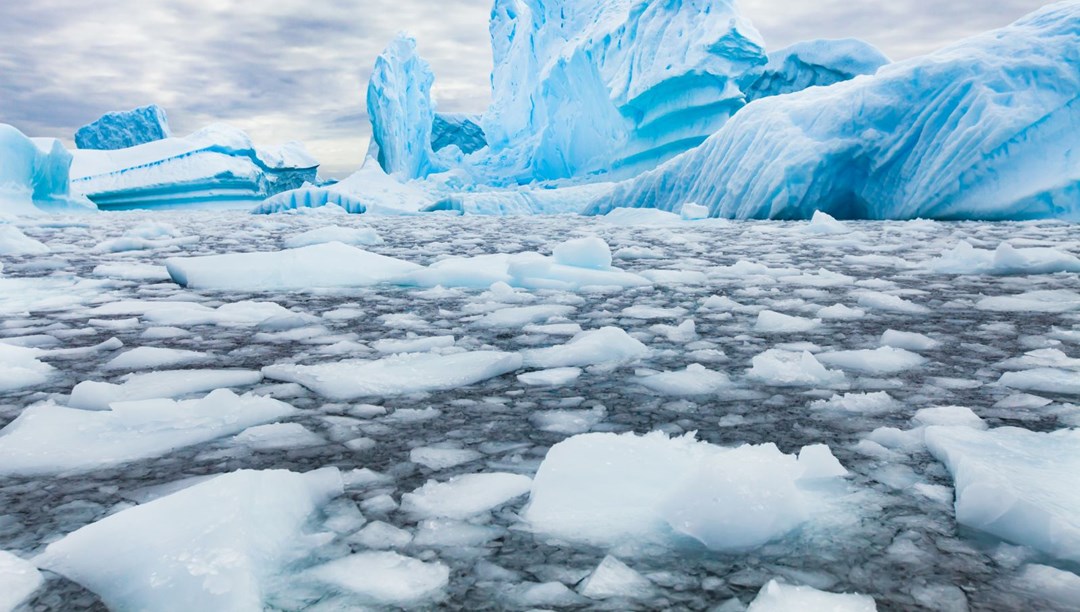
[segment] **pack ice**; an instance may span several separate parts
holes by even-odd
[[[628,538],[642,542],[672,541],[680,536],[691,538],[714,550],[741,550],[754,548],[783,537],[814,519],[836,494],[815,488],[823,484],[831,485],[847,473],[825,445],[805,447],[798,456],[784,454],[773,444],[724,448],[695,440],[693,435],[671,438],[661,432],[646,435],[583,434],[559,443],[550,450],[537,472],[524,516],[534,530],[569,540],[611,546]]]
[[[930,55],[883,67],[873,76],[761,100],[748,105],[698,148],[656,170],[621,186],[589,207],[590,213],[603,214],[619,206],[652,207],[675,212],[687,201],[709,206],[712,216],[745,219],[809,219],[817,209],[838,218],[877,219],[1080,219],[1080,163],[1073,152],[1080,119],[1080,104],[1074,94],[1080,87],[1080,3],[1063,2],[1049,5],[1007,27],[954,44]]]

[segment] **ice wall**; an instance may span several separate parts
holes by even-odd
[[[55,139],[30,139],[10,125],[0,124],[0,217],[13,214],[33,214],[43,209],[93,208],[91,204],[80,198],[71,196],[69,186],[69,172],[72,162],[72,155]]]

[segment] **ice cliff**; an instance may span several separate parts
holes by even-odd
[[[1080,94],[1080,1],[1051,4],[1010,26],[957,43],[928,56],[884,67],[874,76],[754,102],[740,112],[702,146],[618,188],[589,207],[588,213],[602,214],[620,206],[653,207],[676,212],[688,201],[708,206],[713,217],[807,219],[818,209],[839,218],[886,219],[998,219],[1080,218]]]
[[[76,146],[80,149],[103,150],[114,150],[128,148],[172,137],[165,111],[157,105],[150,105],[126,111],[108,113],[92,123],[81,127],[75,134]]]

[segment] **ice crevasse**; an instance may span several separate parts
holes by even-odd
[[[586,212],[601,215],[619,206],[648,207],[677,211],[686,201],[707,205],[713,217],[749,219],[803,219],[820,210],[839,218],[892,219],[914,218],[1004,220],[1048,218],[1080,219],[1080,155],[1077,151],[1080,118],[1080,1],[1054,3],[1000,30],[970,38],[927,56],[885,66],[874,76],[752,102],[699,147],[599,198]]]

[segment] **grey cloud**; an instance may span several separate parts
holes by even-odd
[[[213,121],[226,121],[246,130],[260,143],[303,139],[332,175],[342,175],[359,165],[369,137],[364,91],[375,57],[398,30],[408,31],[418,39],[420,52],[430,61],[437,77],[434,94],[440,110],[480,113],[488,103],[491,54],[486,26],[492,0],[277,0],[268,3],[239,0],[36,0],[0,3],[0,118],[30,134],[69,139],[76,128],[105,112],[155,102],[167,108],[176,133],[189,133]],[[758,27],[772,49],[807,38],[856,36],[871,41],[897,60],[921,54],[968,35],[1001,26],[1044,4],[1033,0],[955,0],[949,3],[927,0],[864,1],[836,0],[742,0],[743,11]]]

